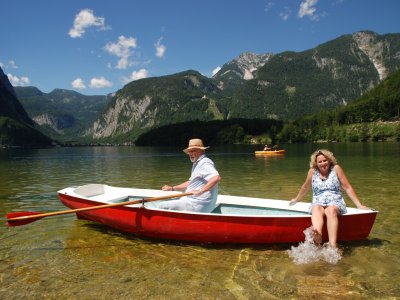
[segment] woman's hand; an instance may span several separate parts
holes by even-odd
[[[294,198],[290,200],[289,206],[293,206],[294,205],[298,202],[296,198]]]
[[[357,208],[359,209],[370,210],[370,208],[364,205],[360,204]]]

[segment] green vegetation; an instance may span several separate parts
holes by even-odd
[[[32,147],[49,146],[52,144],[52,140],[37,130],[30,126],[8,117],[0,117],[0,147],[5,146],[15,146]]]
[[[368,58],[356,45],[352,35],[346,35],[310,50],[298,53],[294,52],[284,52],[274,56],[262,67],[258,70],[257,78],[245,82],[235,95],[230,108],[232,117],[259,118],[267,118],[268,114],[286,120],[293,120],[311,113],[316,113],[323,109],[331,109],[343,104],[343,99],[352,100],[370,88],[371,84],[377,84],[380,80],[374,66]]]
[[[85,96],[72,91],[57,89],[47,95],[32,87],[21,87],[14,90],[26,110],[17,102],[8,84],[3,90],[5,101],[0,101],[0,115],[18,120],[32,127],[36,126],[30,118],[41,124],[37,127],[45,134],[66,144],[95,144],[162,145],[185,144],[190,137],[198,136],[212,144],[296,142],[337,141],[345,142],[399,140],[399,96],[400,90],[399,77],[400,61],[398,57],[400,46],[400,34],[379,35],[372,32],[359,32],[352,35],[346,35],[303,52],[285,52],[268,57],[251,80],[244,80],[242,74],[251,66],[242,60],[233,60],[227,64],[212,79],[192,70],[166,76],[147,78],[131,82],[113,96]],[[384,74],[392,75],[377,86]],[[376,64],[382,65],[378,71]]]
[[[61,89],[56,89],[47,94],[34,87],[14,87],[18,99],[24,107],[27,112],[32,119],[39,118],[44,119],[38,127],[43,133],[55,139],[62,141],[67,141],[71,139],[78,140],[77,137],[83,134],[86,129],[95,119],[102,110],[106,103],[110,101],[112,97],[106,96],[86,96],[73,91]]]
[[[157,146],[180,145],[185,145],[190,138],[196,137],[201,138],[209,145],[228,144],[249,144],[254,137],[258,137],[258,141],[262,143],[275,141],[277,132],[281,130],[284,122],[275,120],[263,120],[233,119],[235,120],[215,121],[206,122],[196,121],[192,121],[159,127],[141,135],[135,142],[137,146]]]
[[[217,107],[210,99],[218,90],[211,80],[195,71],[190,70],[172,75],[154,78],[138,80],[128,84],[117,94],[117,98],[129,99],[132,107],[137,105],[146,98],[151,98],[150,104],[145,108],[148,113],[143,115],[139,125],[147,124],[156,114],[156,122],[158,126],[163,126],[168,124],[185,122],[193,120],[194,115],[198,121],[210,121],[214,120],[214,116],[219,113],[216,109]]]
[[[321,111],[320,113],[305,117],[295,121],[286,123],[278,136],[281,141],[293,142],[334,141],[340,142],[400,140],[400,70],[390,76],[375,88],[347,106],[342,106],[331,111]]]
[[[281,142],[307,142],[330,141],[347,142],[400,140],[400,70],[390,76],[375,88],[347,106],[342,106],[333,110],[325,110],[313,115],[307,116],[294,121],[285,122],[272,119],[235,119],[224,121],[217,121],[205,122],[195,121],[164,126],[145,133],[136,140],[136,145],[184,145],[188,139],[196,136],[204,139],[210,144],[259,143],[257,144]]]

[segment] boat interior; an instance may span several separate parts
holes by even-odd
[[[156,195],[151,195],[150,192],[155,190],[137,190],[140,191],[145,191],[146,193],[142,195],[140,194],[133,196],[131,192],[135,189],[123,188],[118,188],[112,187],[102,184],[90,184],[78,187],[75,187],[73,191],[76,195],[95,201],[107,203],[118,203],[144,199],[158,196]],[[260,206],[250,202],[246,205],[242,203],[235,203],[228,200],[230,199],[225,196],[226,200],[218,201],[216,206],[210,214],[237,215],[249,215],[253,216],[274,215],[274,216],[281,215],[289,215],[293,216],[308,215],[307,211],[300,210],[284,209],[276,207],[272,207]],[[152,202],[145,202],[144,207],[151,209],[158,209],[158,204],[163,201],[154,201]],[[135,204],[131,206],[140,206],[143,204]],[[161,191],[155,191],[158,193]]]

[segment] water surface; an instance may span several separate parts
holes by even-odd
[[[189,178],[191,163],[179,148],[130,147],[105,147],[38,149],[0,149],[0,210],[1,214],[0,237],[0,298],[5,299],[35,298],[100,299],[133,299],[274,299],[326,297],[342,299],[400,298],[399,280],[400,250],[400,217],[398,189],[400,181],[400,143],[366,143],[344,144],[315,144],[285,145],[286,155],[282,157],[255,158],[253,146],[212,147],[208,152],[221,174],[220,192],[226,194],[289,200],[296,195],[305,178],[310,153],[318,147],[327,147],[333,151],[363,203],[380,211],[368,240],[340,244],[343,251],[341,260],[335,264],[322,261],[297,265],[287,253],[293,245],[208,245],[144,239],[128,235],[88,221],[77,220],[73,214],[43,219],[22,227],[8,228],[4,225],[6,212],[27,210],[48,212],[67,209],[58,201],[56,191],[65,187],[93,183],[101,183],[125,187],[158,188],[165,184],[177,184]],[[347,206],[355,205],[346,197]]]

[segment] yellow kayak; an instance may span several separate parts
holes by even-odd
[[[264,151],[255,151],[255,155],[257,156],[274,155],[281,155],[285,154],[285,150],[268,150]]]

